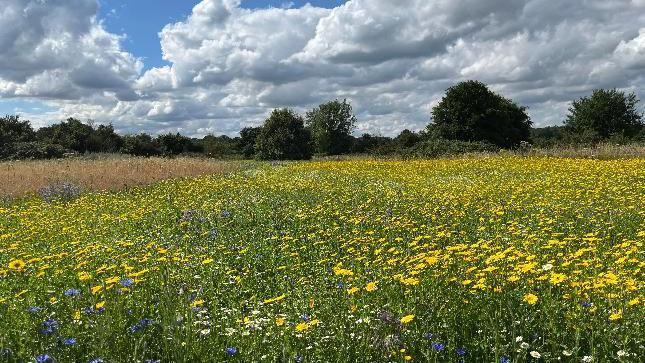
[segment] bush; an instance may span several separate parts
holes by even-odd
[[[61,158],[69,151],[60,145],[38,142],[17,142],[19,143],[4,144],[0,149],[0,159],[14,160],[29,159],[46,159]]]
[[[142,133],[143,134],[131,135],[127,135],[123,137],[123,146],[120,152],[135,156],[145,156],[147,157],[160,155],[161,151],[158,143],[148,134]]]
[[[292,109],[275,109],[263,126],[257,138],[256,147],[257,157],[264,160],[305,160],[311,158],[311,135],[309,130],[305,129],[302,117],[295,113]]]
[[[501,149],[499,147],[490,143],[478,141],[477,142],[473,142],[457,140],[450,140],[438,138],[420,142],[412,148],[409,149],[404,153],[410,156],[429,158],[434,158],[469,153],[492,152],[497,152]]]

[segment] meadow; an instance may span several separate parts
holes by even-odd
[[[75,199],[47,202],[34,196],[0,207],[0,361],[75,362],[495,362],[640,362],[645,355],[645,298],[643,294],[645,226],[645,159],[603,160],[546,157],[493,156],[422,161],[351,160],[264,164],[224,174],[167,180],[149,186],[86,193]]]

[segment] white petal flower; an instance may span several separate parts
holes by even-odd
[[[541,358],[541,354],[539,352],[535,351],[531,351],[530,354],[533,358],[537,358],[535,359]]]

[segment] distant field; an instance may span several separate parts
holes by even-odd
[[[640,362],[645,354],[645,247],[645,159],[602,160],[497,156],[425,161],[389,161],[361,160],[266,164],[233,173],[159,182],[152,186],[111,193],[88,193],[73,201],[48,203],[34,197],[0,209],[0,360],[31,361],[44,354],[60,362],[201,362],[610,362]],[[139,174],[171,175],[164,161],[134,161],[144,172],[104,176],[108,180],[138,180]],[[228,164],[211,164],[201,164],[204,172],[223,171]],[[181,175],[190,161],[169,161]],[[83,163],[72,166],[74,176],[83,175]],[[104,164],[91,170],[119,174]]]
[[[242,166],[242,162],[221,161],[209,159],[185,158],[168,159],[158,158],[111,157],[107,158],[93,159],[75,158],[58,160],[30,161],[0,162],[0,196],[19,196],[29,193],[37,193],[41,188],[54,184],[65,182],[77,185],[88,191],[111,190],[118,190],[128,187],[152,184],[159,181],[175,177],[191,177],[203,175],[223,173],[238,169]]]

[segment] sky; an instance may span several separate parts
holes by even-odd
[[[350,100],[358,117],[356,135],[367,132],[391,137],[404,129],[420,130],[428,124],[432,107],[438,103],[448,87],[462,80],[476,79],[487,83],[493,90],[527,107],[535,126],[561,125],[571,101],[599,88],[619,88],[645,98],[645,0],[318,0],[314,1],[224,0],[3,0],[0,9],[0,114],[19,114],[38,128],[71,117],[103,123],[112,123],[120,133],[149,133],[180,132],[187,135],[226,134],[234,137],[243,127],[260,125],[274,107],[290,107],[301,113],[323,102],[337,98]]]

